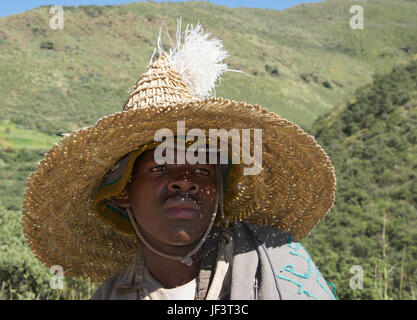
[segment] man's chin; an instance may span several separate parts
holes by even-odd
[[[192,230],[187,230],[190,228],[176,228],[176,230],[171,230],[168,237],[167,241],[171,246],[178,247],[185,247],[189,246],[191,247],[197,243],[200,239],[202,234],[198,235],[193,234]]]

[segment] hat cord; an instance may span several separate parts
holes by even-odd
[[[219,205],[220,207],[221,215],[224,220],[225,218],[224,214],[223,197],[223,182],[221,170],[220,166],[216,164],[216,181],[217,187],[215,208],[211,218],[210,223],[204,234],[197,245],[190,251],[184,256],[177,256],[164,253],[159,250],[152,245],[148,241],[140,230],[137,222],[130,207],[125,208],[127,212],[135,230],[140,240],[151,250],[155,253],[163,257],[174,260],[177,260],[187,265],[187,266],[191,266],[193,262],[192,257],[201,247],[206,240],[214,224],[217,214]]]

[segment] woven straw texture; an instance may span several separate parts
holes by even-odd
[[[181,78],[169,63],[168,58],[163,54],[156,62],[151,65],[146,73],[140,78],[131,92],[127,101],[123,109],[125,111],[136,109],[141,109],[151,107],[160,107],[170,105],[180,104],[192,101],[197,100],[193,93],[189,90]]]
[[[167,128],[176,133],[178,120],[184,120],[187,129],[200,128],[208,134],[209,129],[224,129],[228,131],[235,128],[262,129],[262,170],[259,175],[235,176],[225,188],[225,211],[227,222],[244,220],[260,224],[267,224],[290,232],[295,239],[302,240],[333,206],[336,183],[334,169],[328,156],[315,140],[296,125],[263,108],[220,98],[196,99],[175,71],[169,66],[166,56],[161,56],[137,82],[122,111],[103,118],[94,126],[75,131],[65,137],[49,151],[28,180],[22,216],[23,230],[29,246],[39,260],[48,266],[62,265],[66,276],[79,276],[100,282],[126,266],[137,253],[141,245],[134,231],[124,233],[92,210],[92,202],[103,178],[111,167],[127,153],[153,141],[156,129]]]

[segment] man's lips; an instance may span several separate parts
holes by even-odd
[[[199,214],[200,208],[199,204],[194,200],[190,198],[178,196],[179,197],[169,198],[163,207],[167,214],[174,218],[181,219],[191,219],[195,217],[195,216]]]

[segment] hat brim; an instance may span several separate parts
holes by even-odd
[[[330,159],[314,138],[293,123],[263,108],[220,98],[213,98],[160,108],[136,109],[117,113],[100,119],[94,126],[75,131],[65,137],[49,151],[28,180],[22,215],[23,230],[29,246],[37,258],[47,266],[58,265],[62,266],[66,275],[89,278],[93,281],[102,281],[129,264],[140,248],[140,242],[134,232],[119,230],[92,210],[92,201],[103,178],[110,168],[123,156],[141,146],[154,140],[155,131],[161,128],[169,128],[175,133],[178,120],[184,120],[187,128],[198,128],[204,131],[215,128],[228,130],[235,129],[262,129],[262,171],[257,175],[240,175],[236,180],[236,185],[227,185],[225,192],[225,211],[228,221],[248,221],[260,224],[267,224],[286,231],[299,241],[309,234],[314,227],[334,205],[336,178]]]

